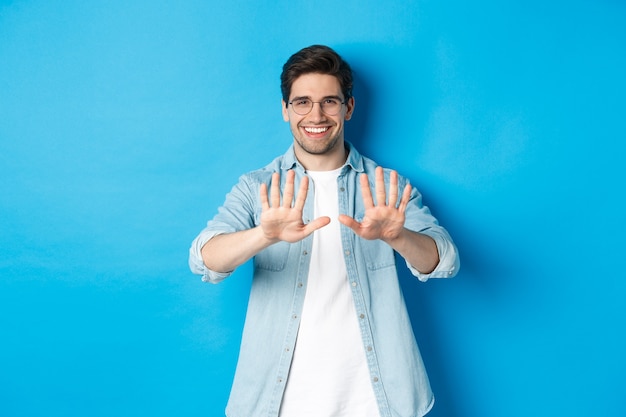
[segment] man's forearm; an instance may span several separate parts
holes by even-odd
[[[439,262],[439,254],[435,241],[429,236],[416,232],[404,228],[400,235],[396,238],[392,240],[386,241],[389,245],[401,255],[406,261],[420,272],[426,274],[432,272],[437,266]]]
[[[230,272],[247,261],[259,252],[272,244],[265,236],[261,228],[258,226],[251,229],[232,233],[217,235],[212,238],[202,247],[201,251],[202,259],[206,267],[213,271],[225,273]]]

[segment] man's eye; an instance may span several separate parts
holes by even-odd
[[[324,103],[330,105],[335,105],[339,104],[339,101],[337,99],[329,98],[324,100]]]
[[[303,99],[301,100],[297,100],[293,102],[294,105],[299,106],[308,106],[309,104],[309,100]]]

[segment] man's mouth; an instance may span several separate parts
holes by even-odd
[[[329,127],[304,127],[304,130],[308,133],[314,134],[318,134],[325,133],[327,130],[328,132]]]

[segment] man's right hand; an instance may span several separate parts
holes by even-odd
[[[282,241],[293,243],[303,239],[318,229],[327,225],[330,221],[330,217],[321,217],[307,224],[302,221],[302,214],[308,190],[308,177],[303,177],[298,193],[294,202],[294,187],[295,171],[288,171],[282,202],[280,188],[280,177],[278,173],[272,175],[269,196],[266,184],[261,184],[260,190],[262,207],[261,224],[251,229],[217,235],[210,239],[201,249],[201,254],[205,266],[211,270],[224,273],[232,271],[262,250],[275,243]]]
[[[272,243],[283,241],[293,243],[301,240],[330,223],[330,218],[326,216],[320,217],[304,225],[302,216],[308,190],[308,177],[304,176],[301,181],[298,192],[294,202],[295,174],[294,170],[288,170],[281,204],[280,181],[280,174],[275,172],[272,176],[269,195],[266,184],[261,184],[260,193],[262,206],[261,227],[266,239]]]

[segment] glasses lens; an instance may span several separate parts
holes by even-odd
[[[339,101],[335,99],[329,99],[322,101],[320,104],[323,112],[327,114],[332,116],[336,115],[339,111],[342,103]]]
[[[308,99],[297,99],[299,100],[292,101],[292,107],[294,112],[300,115],[304,115],[308,114],[311,110],[313,105],[312,101]]]

